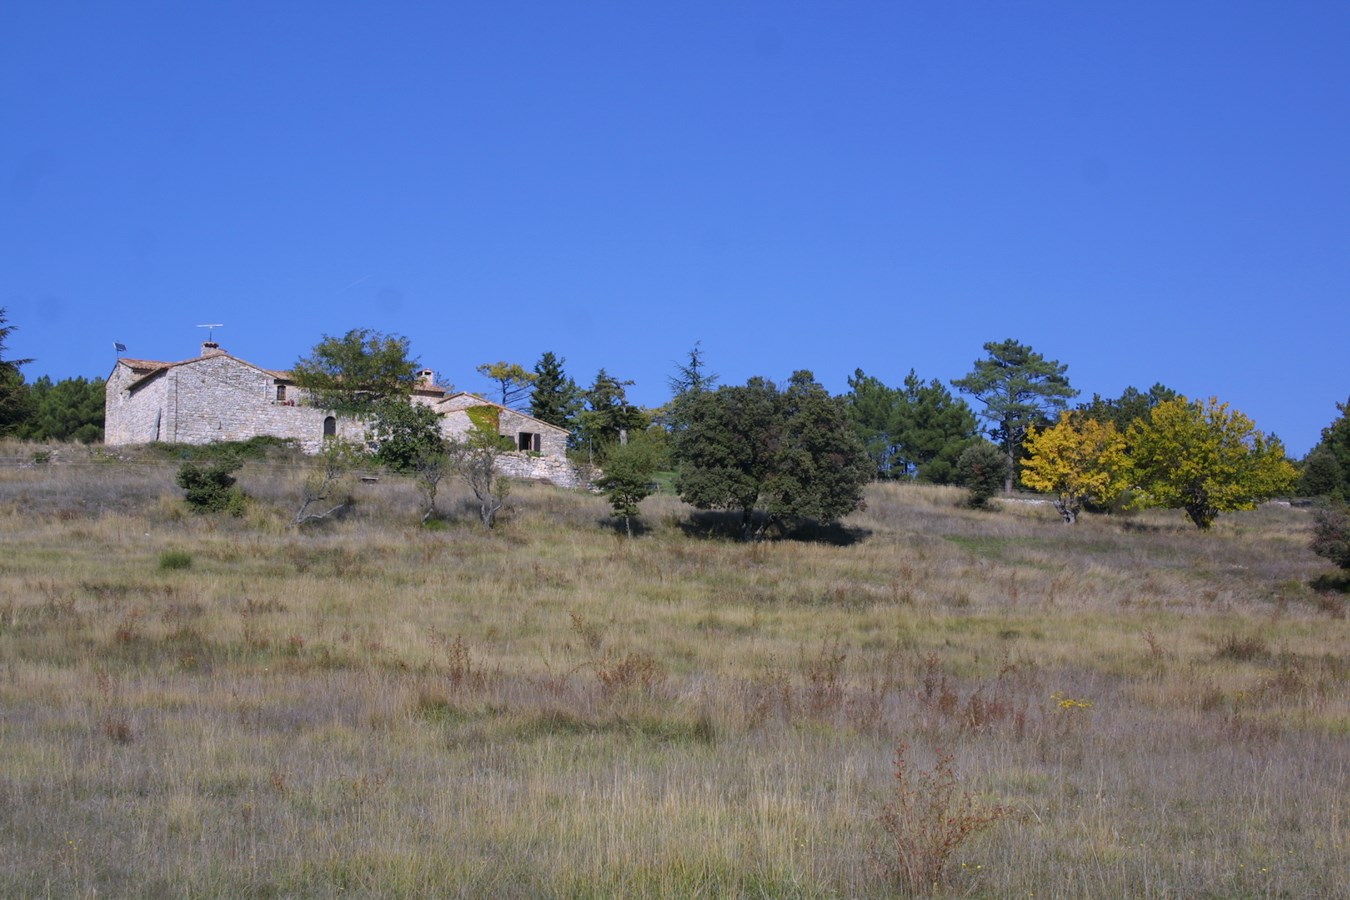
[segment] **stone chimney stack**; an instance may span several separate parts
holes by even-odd
[[[435,387],[435,374],[433,370],[428,368],[422,370],[417,373],[417,386],[424,388],[431,388]]]
[[[218,343],[211,340],[202,343],[200,356],[204,357],[223,353]]]

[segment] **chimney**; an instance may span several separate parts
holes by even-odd
[[[428,368],[422,370],[417,373],[417,386],[420,388],[435,388],[435,374],[433,370]]]
[[[223,353],[218,343],[211,340],[209,340],[202,343],[200,356],[204,357]]]

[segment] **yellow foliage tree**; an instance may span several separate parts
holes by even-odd
[[[1156,405],[1147,420],[1137,420],[1130,428],[1129,441],[1140,488],[1146,492],[1149,505],[1183,509],[1198,528],[1207,529],[1220,512],[1253,508],[1257,503],[1292,488],[1297,473],[1278,438],[1262,434],[1248,417],[1214,398],[1204,401],[1180,397]]]
[[[1110,504],[1129,486],[1131,469],[1125,438],[1112,423],[1077,417],[1062,411],[1057,425],[1044,429],[1029,428],[1023,446],[1030,457],[1023,463],[1022,482],[1029,488],[1055,494],[1054,504],[1068,525],[1075,523],[1085,500],[1104,505]]]

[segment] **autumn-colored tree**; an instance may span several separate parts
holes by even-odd
[[[1028,488],[1055,494],[1054,505],[1068,524],[1074,524],[1085,501],[1107,506],[1129,487],[1131,467],[1124,436],[1118,432],[1114,424],[1074,415],[1066,411],[1061,413],[1057,425],[1043,429],[1029,428],[1023,447],[1029,458],[1023,462],[1022,481]]]
[[[1198,528],[1207,529],[1220,512],[1253,508],[1257,503],[1292,488],[1297,473],[1278,438],[1262,434],[1248,417],[1215,398],[1191,401],[1182,396],[1155,405],[1147,420],[1137,420],[1127,434],[1139,486],[1147,495],[1144,501],[1154,506],[1183,509]]]

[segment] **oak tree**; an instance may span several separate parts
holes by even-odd
[[[1130,486],[1131,467],[1125,438],[1112,423],[1063,412],[1057,424],[1045,429],[1029,428],[1024,444],[1027,457],[1022,466],[1022,481],[1028,488],[1053,494],[1055,506],[1067,524],[1074,524],[1085,502],[1107,506]]]
[[[742,538],[760,537],[771,526],[785,526],[803,518],[832,523],[856,507],[873,469],[840,399],[831,397],[809,371],[797,371],[782,392],[765,378],[753,378],[743,386],[724,386],[691,398],[684,429],[675,435],[673,451],[677,466],[677,489],[683,499],[697,508],[739,510]]]
[[[1154,506],[1183,509],[1197,528],[1207,529],[1221,512],[1254,508],[1257,503],[1292,488],[1297,473],[1278,438],[1264,435],[1247,416],[1215,398],[1191,401],[1183,396],[1155,405],[1147,420],[1136,420],[1127,436],[1139,486],[1145,493],[1144,502]]]

